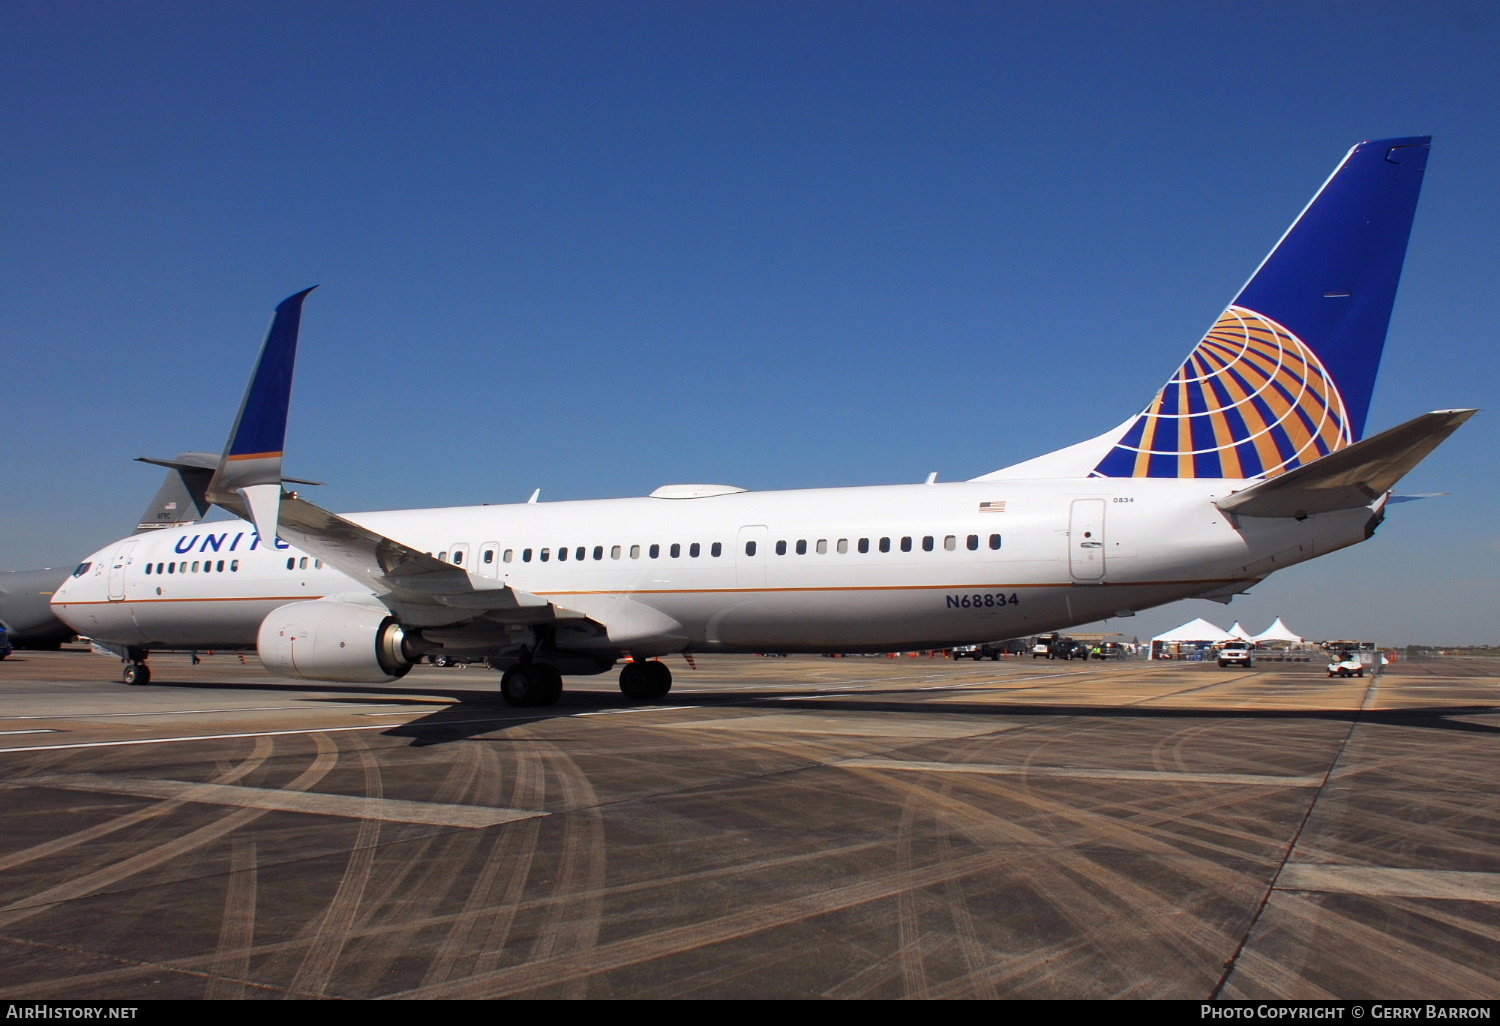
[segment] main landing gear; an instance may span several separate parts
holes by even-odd
[[[151,677],[151,671],[145,662],[150,652],[146,649],[134,647],[127,649],[125,665],[123,672],[123,684],[134,686],[140,686],[149,684]]]
[[[672,682],[671,672],[665,663],[655,660],[641,662],[633,661],[625,664],[620,673],[619,688],[626,697],[638,700],[656,700],[665,697],[670,690]]]
[[[518,707],[549,706],[555,704],[562,694],[563,684],[560,672],[550,663],[533,662],[514,665],[502,673],[500,689],[502,696],[507,704]]]

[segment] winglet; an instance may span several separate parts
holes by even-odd
[[[258,361],[243,400],[225,450],[208,488],[208,500],[251,518],[262,538],[269,540],[276,536],[280,505],[284,440],[303,301],[315,286],[287,298],[277,306]]]

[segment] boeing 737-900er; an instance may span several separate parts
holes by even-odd
[[[267,670],[308,680],[377,683],[400,679],[425,652],[483,657],[502,672],[500,692],[513,706],[549,705],[562,693],[562,675],[604,673],[624,658],[618,685],[632,699],[661,698],[671,687],[667,653],[901,651],[1052,631],[1192,597],[1229,599],[1278,570],[1368,539],[1386,514],[1392,486],[1475,411],[1434,411],[1367,438],[1364,427],[1428,152],[1428,137],[1368,141],[1353,148],[1173,376],[1140,413],[1099,437],[965,482],[760,492],[724,485],[670,485],[639,498],[334,514],[282,489],[282,452],[304,291],[280,303],[207,497],[242,519],[170,529],[120,540],[84,561],[52,599],[59,616],[77,631],[120,652],[127,684],[149,681],[146,659],[153,647],[256,647]]]

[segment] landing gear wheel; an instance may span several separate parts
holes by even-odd
[[[432,664],[439,667],[447,667],[451,661],[449,656],[443,655],[437,655],[432,658]]]
[[[654,660],[646,662],[632,662],[625,664],[621,671],[619,685],[622,692],[628,698],[639,700],[656,700],[665,696],[670,690],[672,681],[670,669],[662,662]]]
[[[150,683],[151,673],[149,668],[145,663],[133,662],[126,665],[123,674],[123,681],[126,685],[135,686],[142,686]]]
[[[517,707],[545,706],[554,704],[561,695],[563,687],[560,673],[554,666],[544,663],[532,663],[514,666],[504,672],[501,679],[501,694],[507,704]]]
[[[517,665],[506,670],[501,679],[501,694],[507,704],[517,707],[528,707],[534,705],[538,696],[538,680],[531,665]]]
[[[530,666],[531,671],[539,677],[541,683],[537,700],[534,704],[541,706],[550,706],[556,703],[561,696],[563,689],[563,681],[560,673],[554,665],[543,663],[535,663]]]

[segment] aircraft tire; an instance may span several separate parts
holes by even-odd
[[[648,697],[646,676],[644,668],[646,663],[632,661],[627,663],[622,667],[619,678],[619,686],[621,691],[628,699],[644,699]]]
[[[124,669],[123,680],[126,685],[133,686],[143,686],[150,683],[151,675],[149,667],[143,663],[128,663]]]
[[[648,686],[647,697],[653,700],[663,698],[669,693],[672,683],[672,676],[669,667],[664,663],[656,660],[645,663]]]
[[[546,699],[548,692],[548,679],[542,664],[525,664],[514,666],[506,670],[502,676],[500,689],[502,697],[506,703],[514,707],[530,707],[543,704],[550,704]],[[561,685],[559,676],[558,683],[558,691],[560,695]],[[550,701],[556,701],[555,695]]]
[[[671,683],[670,669],[658,660],[625,663],[620,675],[620,689],[627,698],[649,701],[662,698],[670,691]]]
[[[561,697],[563,690],[563,683],[562,676],[554,665],[546,663],[531,664],[530,670],[540,679],[541,683],[537,700],[534,704],[540,706],[550,706],[555,704]]]

